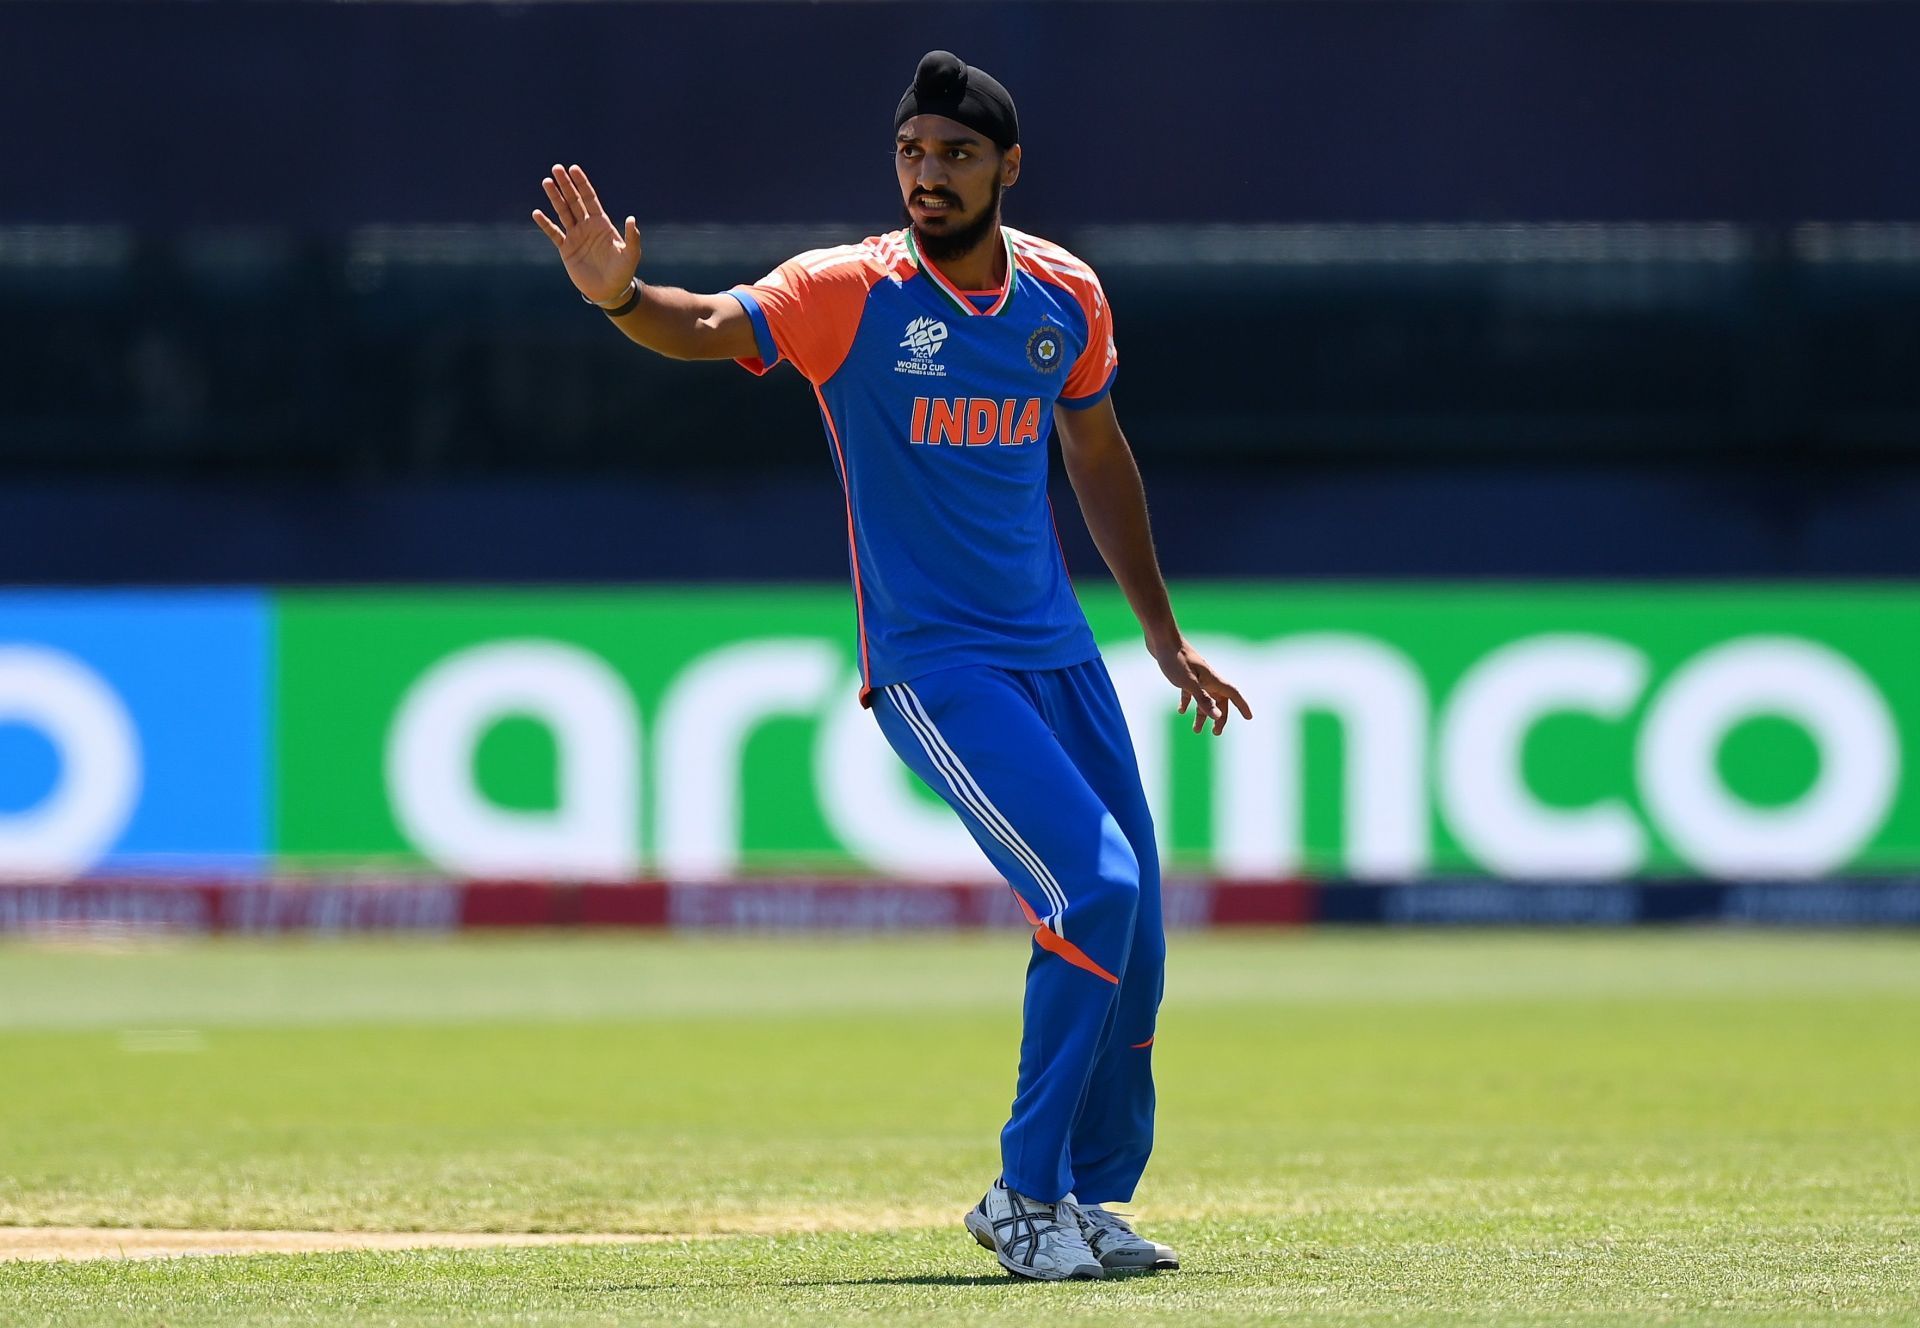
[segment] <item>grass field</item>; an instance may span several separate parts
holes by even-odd
[[[1144,1228],[1182,1248],[1181,1273],[1045,1287],[1008,1281],[957,1225],[995,1170],[994,1138],[1010,1093],[1023,946],[1017,937],[800,942],[548,937],[443,942],[199,943],[119,952],[0,946],[0,1225],[669,1233],[649,1244],[0,1264],[0,1325],[729,1324],[818,1321],[1380,1324],[1911,1324],[1920,1321],[1920,937],[1737,934],[1320,934],[1177,938],[1158,1045],[1162,1143],[1136,1207]]]

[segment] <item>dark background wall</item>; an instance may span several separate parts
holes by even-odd
[[[1810,218],[1900,220],[1920,217],[1920,177],[1896,166],[1910,154],[1920,14],[1911,4],[1589,2],[1415,3],[974,3],[963,6],[775,3],[432,4],[16,3],[0,8],[0,111],[10,127],[8,218],[21,221],[289,225],[308,234],[368,222],[520,220],[522,196],[555,154],[593,163],[649,216],[766,223],[891,217],[896,207],[882,158],[892,109],[922,50],[944,44],[1002,76],[1020,103],[1032,175],[1021,187],[1022,210],[1042,229],[1119,221],[1725,220],[1785,224]]]
[[[1029,172],[1009,198],[1010,220],[1068,243],[1101,269],[1118,315],[1123,366],[1116,399],[1143,461],[1170,570],[1205,575],[1916,575],[1920,560],[1920,173],[1904,169],[1919,120],[1920,5],[1772,3],[794,4],[182,4],[0,5],[0,122],[8,125],[0,214],[0,582],[838,576],[843,569],[839,506],[808,394],[792,376],[754,385],[736,369],[655,361],[582,307],[527,217],[552,159],[578,160],[647,231],[647,275],[710,290],[752,277],[792,251],[897,225],[885,144],[889,112],[922,49],[948,45],[1006,80],[1021,106]]]

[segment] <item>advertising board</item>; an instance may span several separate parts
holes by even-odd
[[[415,870],[478,878],[714,880],[795,871],[955,881],[989,870],[957,819],[894,758],[858,702],[849,595],[840,587],[0,594],[0,871],[19,877],[183,867]],[[1334,878],[1401,882],[1439,875],[1545,879],[1813,877],[1920,869],[1920,800],[1906,762],[1920,716],[1920,590],[1887,586],[1484,586],[1242,583],[1177,587],[1183,625],[1257,709],[1219,740],[1186,733],[1118,595],[1103,586],[1081,592],[1124,706],[1169,863],[1223,879]]]

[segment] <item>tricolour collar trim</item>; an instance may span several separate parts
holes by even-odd
[[[1000,229],[1006,260],[1006,275],[1004,285],[993,304],[984,310],[977,308],[958,287],[920,254],[911,226],[904,231],[908,255],[914,266],[930,279],[935,287],[961,312],[969,316],[992,316],[1001,313],[1008,304],[1015,285],[1016,259],[1011,237],[1004,226]]]

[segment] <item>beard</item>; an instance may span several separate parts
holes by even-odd
[[[921,228],[903,203],[902,216],[913,231],[916,243],[921,253],[936,263],[947,262],[968,255],[989,236],[998,222],[1003,185],[995,178],[989,199],[976,218],[940,232],[931,233]],[[941,197],[954,201],[952,195],[941,193]]]

